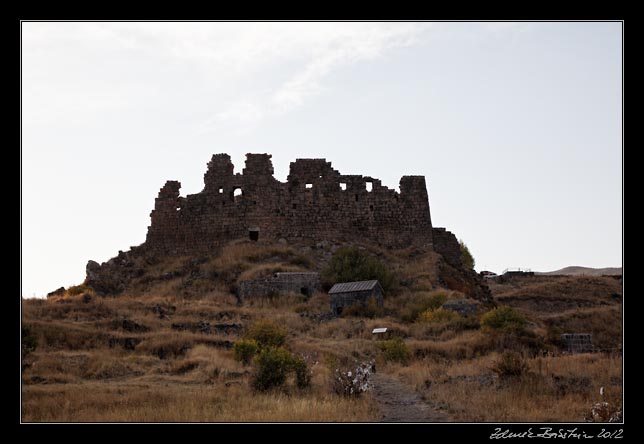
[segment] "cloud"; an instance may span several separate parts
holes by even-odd
[[[428,28],[429,24],[389,23],[308,23],[282,25],[273,29],[253,30],[238,49],[244,53],[247,49],[256,56],[247,68],[272,70],[274,64],[291,63],[285,80],[269,86],[268,91],[255,91],[251,98],[247,95],[228,104],[225,110],[216,113],[201,126],[201,132],[234,127],[248,129],[248,125],[253,125],[273,116],[277,116],[293,111],[308,100],[320,94],[325,90],[324,79],[339,68],[363,61],[383,57],[388,50],[414,44]],[[244,66],[242,60],[232,66]]]
[[[177,109],[192,109],[200,123],[195,125],[198,132],[206,132],[224,128],[246,130],[269,118],[293,111],[325,90],[325,79],[340,68],[385,56],[392,49],[416,44],[432,23],[319,23],[139,22],[98,23],[70,22],[23,22],[23,85],[25,117],[30,123],[86,122],[101,115],[139,106],[162,106],[164,96],[172,95],[180,105]]]

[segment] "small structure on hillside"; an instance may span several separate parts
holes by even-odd
[[[380,328],[374,328],[372,331],[372,338],[375,339],[389,339],[391,336],[391,330],[386,327],[382,327]]]
[[[567,351],[573,354],[580,353],[591,352],[595,350],[592,343],[592,334],[586,333],[566,333],[561,335],[562,340],[565,344]]]
[[[509,268],[506,268],[500,275],[505,278],[520,277],[530,277],[534,276],[534,272],[528,268],[513,267]]]
[[[338,316],[348,307],[360,304],[365,307],[372,299],[379,308],[383,305],[383,300],[384,292],[381,286],[377,280],[370,280],[368,281],[362,281],[342,283],[337,283],[330,289],[329,294],[331,297],[331,309],[334,315]]]
[[[240,282],[238,288],[238,295],[242,300],[251,297],[259,297],[290,293],[300,294],[308,297],[312,295],[316,289],[320,289],[320,282],[319,273],[313,272],[277,272],[271,277],[260,279],[244,281]]]

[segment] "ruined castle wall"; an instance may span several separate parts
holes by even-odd
[[[421,176],[404,176],[400,182],[400,193],[383,186],[378,179],[356,175],[341,175],[324,159],[298,159],[290,164],[290,171],[286,184],[274,179],[271,156],[266,154],[248,154],[243,174],[236,174],[228,154],[217,154],[212,157],[204,177],[204,188],[202,192],[183,198],[179,196],[180,182],[169,181],[161,190],[155,203],[145,247],[150,251],[162,254],[181,254],[210,251],[228,241],[249,236],[249,230],[258,230],[260,239],[353,240],[365,240],[388,247],[403,247],[411,245],[432,246],[432,228],[425,179]]]
[[[254,297],[261,297],[279,294],[292,293],[301,294],[308,297],[312,295],[314,291],[320,289],[320,278],[319,273],[311,272],[280,272],[269,278],[244,281],[240,282],[238,288],[238,295],[243,300]]]
[[[444,228],[433,228],[433,247],[436,252],[442,255],[445,260],[451,265],[458,267],[462,266],[460,245],[455,235]]]

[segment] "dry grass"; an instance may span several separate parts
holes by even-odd
[[[450,298],[463,297],[459,292],[437,289],[436,255],[411,249],[392,251],[364,246],[386,264],[400,280],[398,289],[385,297],[385,314],[374,319],[350,317],[325,320],[318,315],[329,312],[329,295],[318,292],[308,299],[298,294],[253,299],[240,306],[229,288],[239,280],[266,275],[281,267],[289,270],[320,269],[326,257],[323,249],[301,250],[298,246],[240,241],[222,248],[220,254],[195,262],[183,257],[151,264],[126,293],[113,298],[67,294],[47,300],[23,300],[23,320],[38,344],[23,360],[23,420],[27,421],[208,422],[284,421],[293,422],[375,421],[379,418],[374,398],[347,399],[331,393],[331,377],[335,368],[355,368],[356,363],[376,359],[378,371],[395,375],[456,421],[580,421],[592,403],[600,401],[599,387],[605,387],[604,400],[619,404],[622,394],[621,357],[598,353],[572,356],[538,354],[538,346],[527,353],[525,342],[501,340],[480,330],[477,318],[429,324],[402,316],[440,291]],[[562,332],[590,332],[599,348],[617,348],[621,342],[621,287],[611,278],[538,277],[534,280],[492,285],[496,300],[521,310],[530,320],[531,341],[556,352],[555,340]],[[284,391],[262,394],[251,391],[250,383],[254,368],[235,361],[229,347],[242,335],[245,327],[259,320],[269,320],[288,330],[288,350],[306,360],[312,373],[312,386],[302,392],[289,383]],[[412,354],[408,365],[385,363],[371,330],[377,327],[387,327],[392,335],[402,338]],[[502,351],[508,347],[523,354],[529,372],[518,378],[499,377],[492,370]],[[172,324],[196,324],[200,323],[241,325],[229,332],[215,329],[210,333],[173,330]],[[158,307],[168,312],[160,317]],[[144,328],[132,329],[133,323]]]
[[[377,419],[377,413],[367,397],[359,399],[348,399],[329,394],[322,396],[306,393],[289,395],[280,393],[256,394],[240,384],[204,387],[179,384],[117,384],[85,383],[60,386],[26,386],[23,390],[23,421],[28,422],[239,422],[340,422],[373,421]]]
[[[620,405],[622,397],[621,358],[603,354],[548,357],[528,359],[529,373],[519,378],[500,378],[491,371],[498,354],[493,353],[481,357],[463,361],[445,360],[433,360],[417,361],[407,367],[393,366],[386,369],[421,392],[427,400],[439,406],[456,421],[479,422],[583,422],[585,414],[593,403],[603,400]],[[603,399],[599,394],[600,387],[605,387]]]

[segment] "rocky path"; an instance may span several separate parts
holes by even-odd
[[[391,376],[379,373],[371,375],[371,381],[374,385],[373,394],[380,407],[381,415],[381,422],[446,422],[449,420],[446,414],[435,409],[421,399],[420,395],[407,386]]]

